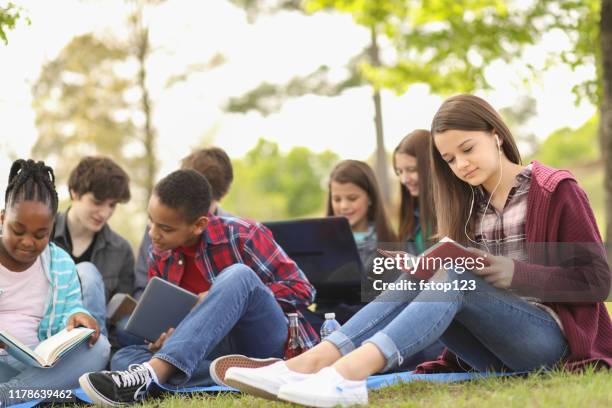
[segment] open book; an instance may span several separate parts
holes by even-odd
[[[0,341],[4,343],[6,352],[18,360],[28,365],[36,367],[47,368],[52,367],[64,355],[68,353],[90,337],[94,333],[93,329],[78,327],[69,331],[65,329],[59,332],[42,342],[33,350],[5,331],[0,331]]]
[[[428,280],[440,269],[460,268],[464,270],[471,270],[490,265],[488,260],[475,254],[462,245],[447,237],[444,237],[436,244],[432,246],[419,255],[415,256],[403,251],[390,251],[378,249],[379,253],[387,257],[397,260],[398,269],[403,270],[418,279],[423,280]]]

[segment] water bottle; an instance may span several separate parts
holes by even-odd
[[[325,313],[325,321],[321,327],[320,334],[321,340],[328,336],[333,332],[341,327],[339,323],[335,319],[335,313]]]

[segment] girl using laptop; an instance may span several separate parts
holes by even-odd
[[[377,254],[376,250],[378,242],[395,242],[396,238],[389,221],[374,173],[370,166],[363,162],[355,160],[344,160],[336,165],[330,175],[327,204],[327,216],[343,216],[347,218],[354,236],[362,262],[367,267]]]

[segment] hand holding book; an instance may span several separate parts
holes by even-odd
[[[74,314],[70,316],[67,322],[66,329],[69,331],[73,330],[76,327],[83,327],[95,330],[89,339],[88,344],[91,346],[95,344],[99,338],[100,332],[99,326],[94,318],[84,313],[79,312]]]
[[[468,248],[468,250],[477,256],[484,257],[488,260],[488,264],[484,268],[472,270],[474,274],[480,277],[492,286],[502,289],[506,289],[510,288],[514,274],[514,261],[510,258],[502,256],[494,256],[484,251],[474,248]]]
[[[483,251],[473,252],[471,248],[467,248],[447,237],[443,237],[439,242],[428,249],[418,256],[415,256],[402,251],[389,251],[378,249],[378,252],[388,258],[395,259],[395,267],[408,273],[415,278],[421,280],[429,280],[438,270],[445,269],[453,269],[459,273],[468,270],[476,271],[481,270],[490,265],[489,259],[491,256],[487,253]]]

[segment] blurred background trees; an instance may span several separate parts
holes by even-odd
[[[290,100],[310,95],[337,96],[356,88],[367,88],[372,107],[371,139],[353,142],[372,146],[372,164],[387,196],[393,198],[389,152],[394,146],[385,145],[383,122],[386,107],[381,91],[389,89],[402,96],[413,84],[426,84],[431,93],[444,96],[460,92],[490,91],[487,69],[496,62],[512,63],[551,30],[561,30],[570,39],[571,47],[549,54],[547,67],[563,64],[575,70],[585,66],[595,67],[595,77],[573,88],[577,102],[588,101],[600,111],[577,129],[563,128],[552,133],[548,139],[535,136],[529,122],[538,115],[538,106],[529,93],[529,82],[538,80],[540,67],[525,70],[525,88],[516,92],[524,96],[500,111],[515,133],[524,156],[556,166],[572,168],[588,191],[602,229],[612,234],[612,161],[608,159],[612,146],[612,0],[544,0],[538,1],[462,0],[412,1],[403,0],[228,0],[243,10],[254,25],[263,17],[289,12],[309,18],[320,14],[349,16],[355,25],[369,32],[369,42],[348,58],[340,72],[324,64],[307,73],[282,81],[265,81],[240,94],[229,94],[219,103],[228,112],[247,115],[253,112],[271,116]],[[223,66],[227,60],[221,52],[208,59],[176,68],[161,90],[152,90],[150,79],[157,66],[152,61],[160,51],[152,40],[149,12],[162,4],[178,0],[125,0],[126,12],[121,18],[126,35],[95,32],[75,36],[57,55],[46,63],[32,89],[38,138],[31,153],[49,161],[56,167],[60,184],[66,181],[67,173],[82,155],[99,153],[112,157],[128,169],[134,183],[134,202],[113,220],[114,227],[137,243],[145,217],[132,217],[133,212],[141,213],[159,172],[159,149],[156,113],[165,96],[164,92]],[[282,151],[278,145],[262,138],[244,157],[233,157],[236,175],[234,184],[223,205],[231,212],[260,220],[322,215],[329,169],[340,159],[336,154],[295,147]],[[6,44],[6,34],[20,18],[21,9],[10,3],[0,3],[0,37]],[[406,107],[405,115],[411,115],[411,107]]]

